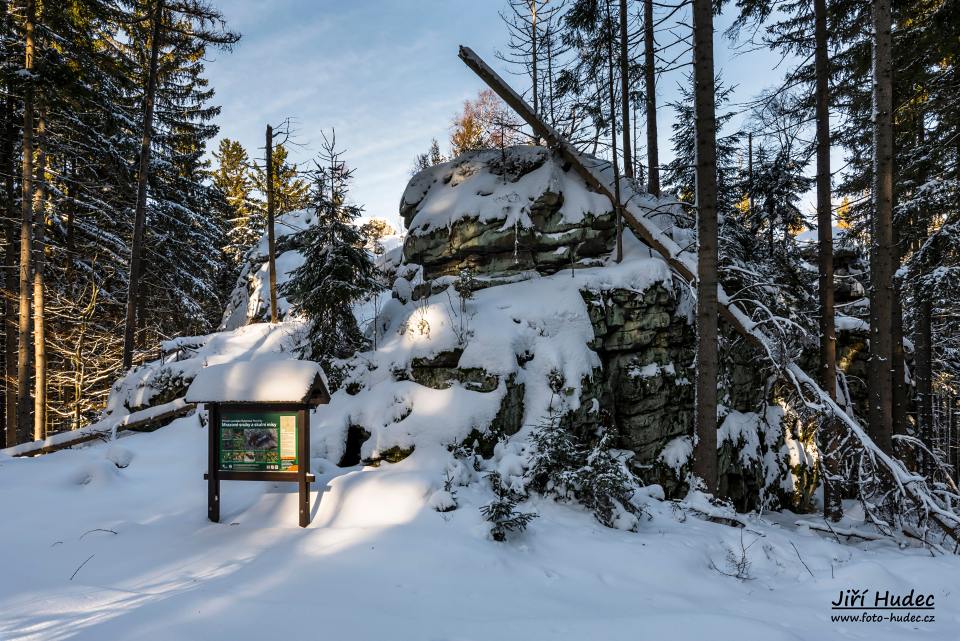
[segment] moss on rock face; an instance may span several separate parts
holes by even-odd
[[[497,413],[489,426],[475,428],[458,444],[461,449],[474,450],[484,458],[492,457],[497,443],[507,437],[517,433],[523,425],[525,384],[516,382],[515,376],[512,374],[504,380],[505,393],[502,399]]]
[[[412,367],[410,374],[410,380],[429,388],[440,390],[449,388],[457,382],[468,390],[487,393],[495,391],[499,384],[499,377],[495,375],[490,375],[480,368],[424,368]]]
[[[487,373],[483,368],[461,368],[457,365],[464,349],[458,348],[442,352],[433,357],[413,359],[408,370],[394,372],[395,377],[399,380],[410,380],[429,388],[438,390],[447,389],[455,384],[459,384],[466,389],[483,393],[489,393],[494,391],[499,387],[500,377],[496,375]]]
[[[403,460],[409,456],[415,451],[415,447],[404,448],[399,446],[394,446],[381,452],[376,456],[364,460],[364,464],[377,467],[383,462],[393,463],[397,463]]]
[[[594,331],[592,346],[599,354],[603,365],[598,377],[602,388],[603,405],[612,415],[620,438],[617,446],[635,452],[634,466],[654,465],[659,452],[674,438],[689,433],[692,424],[693,388],[689,382],[693,353],[693,332],[685,316],[678,314],[675,296],[660,283],[640,292],[627,289],[613,289],[601,292],[581,291]]]

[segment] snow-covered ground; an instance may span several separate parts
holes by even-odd
[[[312,468],[317,474],[310,528],[297,527],[297,492],[294,484],[224,482],[221,487],[221,524],[206,519],[206,429],[197,413],[147,435],[123,433],[115,443],[99,443],[34,458],[0,457],[0,639],[251,639],[302,634],[325,639],[478,640],[689,639],[784,640],[841,639],[956,639],[960,623],[960,557],[932,556],[922,548],[898,549],[891,541],[843,541],[795,524],[817,516],[783,513],[743,516],[745,529],[709,522],[696,515],[703,501],[660,502],[651,488],[636,533],[603,527],[585,509],[533,496],[519,508],[539,514],[526,533],[501,544],[493,541],[478,509],[493,497],[481,474],[453,458],[447,447],[496,410],[503,393],[471,391],[460,385],[438,390],[391,378],[391,370],[456,345],[455,318],[446,314],[446,298],[438,295],[420,303],[392,301],[383,312],[389,331],[357,378],[363,389],[353,396],[341,390],[313,414]],[[591,334],[579,290],[582,285],[644,287],[664,274],[662,263],[631,242],[623,265],[566,273],[481,290],[469,304],[473,334],[461,360],[494,373],[521,375],[528,386],[527,425],[545,410],[545,372],[557,369],[573,382],[590,367],[585,343]],[[142,368],[117,385],[110,404],[112,416],[151,400],[157,382],[193,377],[201,368],[241,362],[245,368],[292,358],[303,324],[292,318],[279,325],[258,324],[177,342],[184,350],[176,359]],[[831,622],[831,602],[847,588],[934,594],[935,623]],[[373,433],[361,452],[366,458],[389,446],[416,446],[400,463],[338,468],[349,422],[364,424]],[[525,428],[483,464],[508,478],[521,473]],[[454,471],[456,510],[441,513],[432,508],[450,498],[439,496],[447,470]],[[432,320],[430,339],[406,325],[420,314]],[[538,353],[525,370],[516,368],[516,350]]]
[[[441,514],[428,507],[429,496],[438,488],[434,468],[437,451],[420,450],[398,464],[344,470],[318,458],[312,526],[297,528],[296,487],[282,484],[223,483],[221,524],[206,521],[205,432],[195,415],[154,433],[121,437],[115,445],[101,444],[36,458],[0,460],[0,538],[4,557],[0,582],[0,639],[247,639],[302,635],[327,639],[483,639],[728,639],[773,641],[783,639],[956,639],[960,624],[960,558],[932,556],[922,549],[901,550],[886,542],[843,544],[793,524],[798,517],[787,514],[754,515],[743,530],[704,521],[673,504],[650,500],[637,533],[606,529],[579,508],[535,499],[523,505],[540,513],[525,535],[504,544],[490,541],[477,507],[490,498],[480,484],[458,488],[458,510]],[[933,593],[935,623],[831,623],[830,601],[847,588]],[[729,552],[740,555],[741,537],[750,566],[744,581],[730,576]]]

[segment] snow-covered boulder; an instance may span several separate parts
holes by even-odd
[[[233,330],[251,323],[270,321],[269,273],[268,264],[268,238],[265,232],[259,242],[247,251],[240,274],[227,302],[219,330]],[[276,265],[278,290],[294,271],[304,263],[296,235],[315,223],[315,219],[312,213],[306,210],[299,210],[278,216],[275,221]],[[278,291],[277,308],[281,320],[290,310],[290,303]]]
[[[118,419],[128,414],[159,406],[183,398],[198,373],[206,367],[223,363],[262,363],[295,358],[297,346],[302,339],[302,322],[292,320],[279,324],[258,323],[228,331],[222,331],[202,336],[181,337],[161,343],[162,358],[139,365],[130,370],[113,385],[102,418]]]
[[[609,254],[615,240],[615,221],[609,199],[588,189],[581,178],[546,148],[531,146],[516,146],[498,150],[473,151],[420,172],[410,182],[401,200],[400,213],[408,230],[403,252],[405,262],[423,265],[425,279],[457,274],[461,269],[468,268],[479,274],[512,274],[533,271],[549,275],[572,265],[596,264],[598,259]]]

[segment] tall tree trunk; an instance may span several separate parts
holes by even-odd
[[[613,71],[614,67],[614,58],[613,47],[614,31],[610,4],[611,0],[606,1],[607,22],[608,88],[608,96],[610,107],[611,148],[612,165],[614,177],[616,230],[616,262],[621,262],[623,253],[622,238],[622,224],[620,178],[618,159],[616,134],[617,126],[615,88]]]
[[[891,10],[890,0],[874,0],[872,9],[873,27],[873,125],[874,180],[873,191],[874,215],[871,243],[871,348],[869,374],[869,420],[873,439],[884,452],[892,455],[892,383],[893,347],[891,334],[893,312],[892,293],[893,239],[892,220],[893,198],[893,123],[892,116],[893,100]]]
[[[929,298],[922,284],[917,286],[915,290],[916,310],[916,322],[914,338],[915,350],[915,364],[916,398],[918,421],[918,434],[923,443],[932,451],[933,421],[932,366],[932,312]],[[924,456],[924,462],[929,473],[929,462]]]
[[[619,17],[619,35],[620,53],[619,58],[621,82],[621,109],[622,137],[624,172],[628,178],[634,178],[634,169],[631,146],[630,119],[628,29],[627,0],[620,0],[619,5],[620,10]]]
[[[830,65],[828,54],[827,11],[826,0],[814,0],[815,26],[816,128],[816,177],[819,275],[818,282],[820,310],[819,328],[820,336],[819,370],[820,385],[836,401],[837,380],[836,375],[835,298],[833,255],[830,144],[829,121],[829,87]],[[824,517],[837,522],[842,517],[842,494],[840,484],[834,481],[841,475],[842,467],[839,449],[840,429],[833,417],[827,417],[820,427],[818,438],[824,472],[822,478],[824,493]]]
[[[634,177],[643,176],[644,170],[643,165],[638,152],[638,136],[637,115],[639,110],[637,105],[634,103],[632,110],[632,143],[634,166]]]
[[[32,78],[34,58],[34,32],[36,16],[36,0],[27,0],[25,11],[25,61],[26,81],[24,87],[24,118],[22,152],[22,188],[19,279],[19,307],[17,377],[17,432],[20,443],[26,441],[32,429],[30,398],[31,282],[31,267],[33,208],[33,171],[34,83]]]
[[[553,35],[551,30],[548,30],[546,43],[547,45],[547,76],[550,121],[551,126],[556,126],[555,111],[555,101],[553,77],[553,62],[552,47]]]
[[[893,262],[891,266],[891,334],[892,362],[891,374],[892,404],[892,434],[905,435],[907,426],[907,402],[906,367],[903,340],[903,315],[900,285],[895,275],[900,265],[901,259],[901,252],[899,244],[899,235],[893,227]]]
[[[916,310],[916,317],[914,329],[914,339],[915,359],[913,377],[915,381],[915,402],[917,410],[917,431],[920,439],[929,450],[933,451],[933,435],[934,431],[932,379],[933,375],[932,338],[932,309],[930,292],[923,282],[928,273],[928,262],[924,259],[920,261],[914,283],[914,306]],[[920,218],[920,232],[914,240],[913,251],[918,250],[925,239],[929,237],[929,229],[925,219]],[[921,114],[917,123],[917,145],[923,145],[925,136],[924,118]],[[927,456],[923,456],[921,470],[928,474],[932,472],[932,460]],[[957,155],[958,165],[957,170],[960,171],[960,154]],[[921,177],[921,183],[928,178],[924,173]],[[948,443],[948,455],[952,444]]]
[[[15,432],[8,429],[9,423],[7,418],[12,408],[8,392],[12,386],[6,375],[8,363],[7,345],[11,342],[9,309],[7,305],[12,278],[8,268],[14,262],[12,257],[13,241],[8,222],[4,221],[2,225],[4,246],[3,253],[3,262],[0,266],[0,295],[2,295],[2,333],[4,348],[0,356],[2,363],[4,393],[0,400],[2,404],[3,436],[0,443],[5,448],[16,444]],[[10,116],[8,109],[11,94],[10,86],[6,85],[4,89],[7,96],[4,100],[2,137],[0,137],[0,172],[10,172],[12,168],[8,166],[8,159],[12,151],[12,133],[8,125]],[[8,189],[4,194],[3,204],[8,213],[12,207],[12,195]],[[3,5],[3,28],[6,30],[7,8]]]
[[[161,47],[163,0],[155,0],[151,29],[150,58],[144,101],[141,145],[139,157],[138,186],[133,235],[131,249],[122,363],[125,370],[130,368],[135,347],[136,319],[140,293],[139,291],[146,220],[146,205],[149,174],[154,108],[157,80],[159,51]]]
[[[538,117],[540,116],[539,89],[538,72],[537,12],[537,4],[539,0],[530,0],[531,16],[531,72],[532,80],[533,108]]]
[[[646,131],[647,143],[648,191],[653,195],[659,197],[661,192],[659,173],[656,92],[656,76],[655,47],[653,17],[653,0],[644,0],[644,34],[645,56]]]
[[[266,156],[265,160],[266,168],[267,202],[268,249],[269,275],[269,287],[271,322],[275,324],[278,320],[276,274],[275,249],[275,232],[274,227],[275,209],[273,151],[273,133],[272,126],[267,125],[266,132]]]
[[[46,207],[47,190],[45,184],[46,163],[45,116],[45,109],[41,107],[37,127],[38,146],[37,163],[37,180],[35,192],[36,231],[35,240],[35,262],[33,282],[34,312],[34,350],[35,372],[34,417],[34,440],[46,439],[47,407],[47,359],[46,354],[44,282]]]
[[[14,223],[17,213],[15,209],[14,160],[15,114],[13,97],[9,93],[4,101],[5,109],[5,130],[2,153],[5,177],[4,188],[7,219],[3,224],[6,248],[5,255],[4,284],[5,288],[3,304],[4,318],[4,391],[6,447],[18,444],[17,423],[17,398],[16,383],[17,379],[16,328],[14,320],[16,312],[13,296],[15,278],[13,268],[15,263],[16,231]]]
[[[715,93],[713,47],[713,3],[709,0],[693,0],[693,17],[696,144],[696,182],[698,250],[696,329],[697,333],[695,433],[696,441],[693,453],[693,473],[705,482],[707,492],[715,493],[718,489],[717,432],[718,304],[718,278],[717,274],[718,248]]]

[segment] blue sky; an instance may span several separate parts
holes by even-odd
[[[207,70],[223,113],[219,116],[220,136],[238,139],[254,157],[262,158],[265,125],[292,118],[300,148],[290,149],[294,160],[306,161],[318,151],[321,130],[335,129],[349,165],[355,168],[353,199],[364,206],[368,216],[382,216],[398,225],[397,207],[416,154],[425,151],[434,136],[445,146],[451,119],[465,101],[485,86],[457,57],[458,44],[468,44],[520,89],[525,79],[509,75],[493,54],[504,47],[508,36],[498,14],[507,0],[216,0],[232,29],[243,34],[233,53],[215,52]],[[736,56],[719,33],[716,39],[717,63],[727,83],[739,85],[734,101],[745,100],[781,79],[782,71],[772,69],[780,57],[768,51]],[[683,71],[667,74],[659,80],[658,99],[662,105],[677,97],[676,84],[683,79]],[[661,162],[669,159],[669,126],[673,116],[666,110],[660,112]],[[730,22],[722,16],[717,23],[718,32]]]

